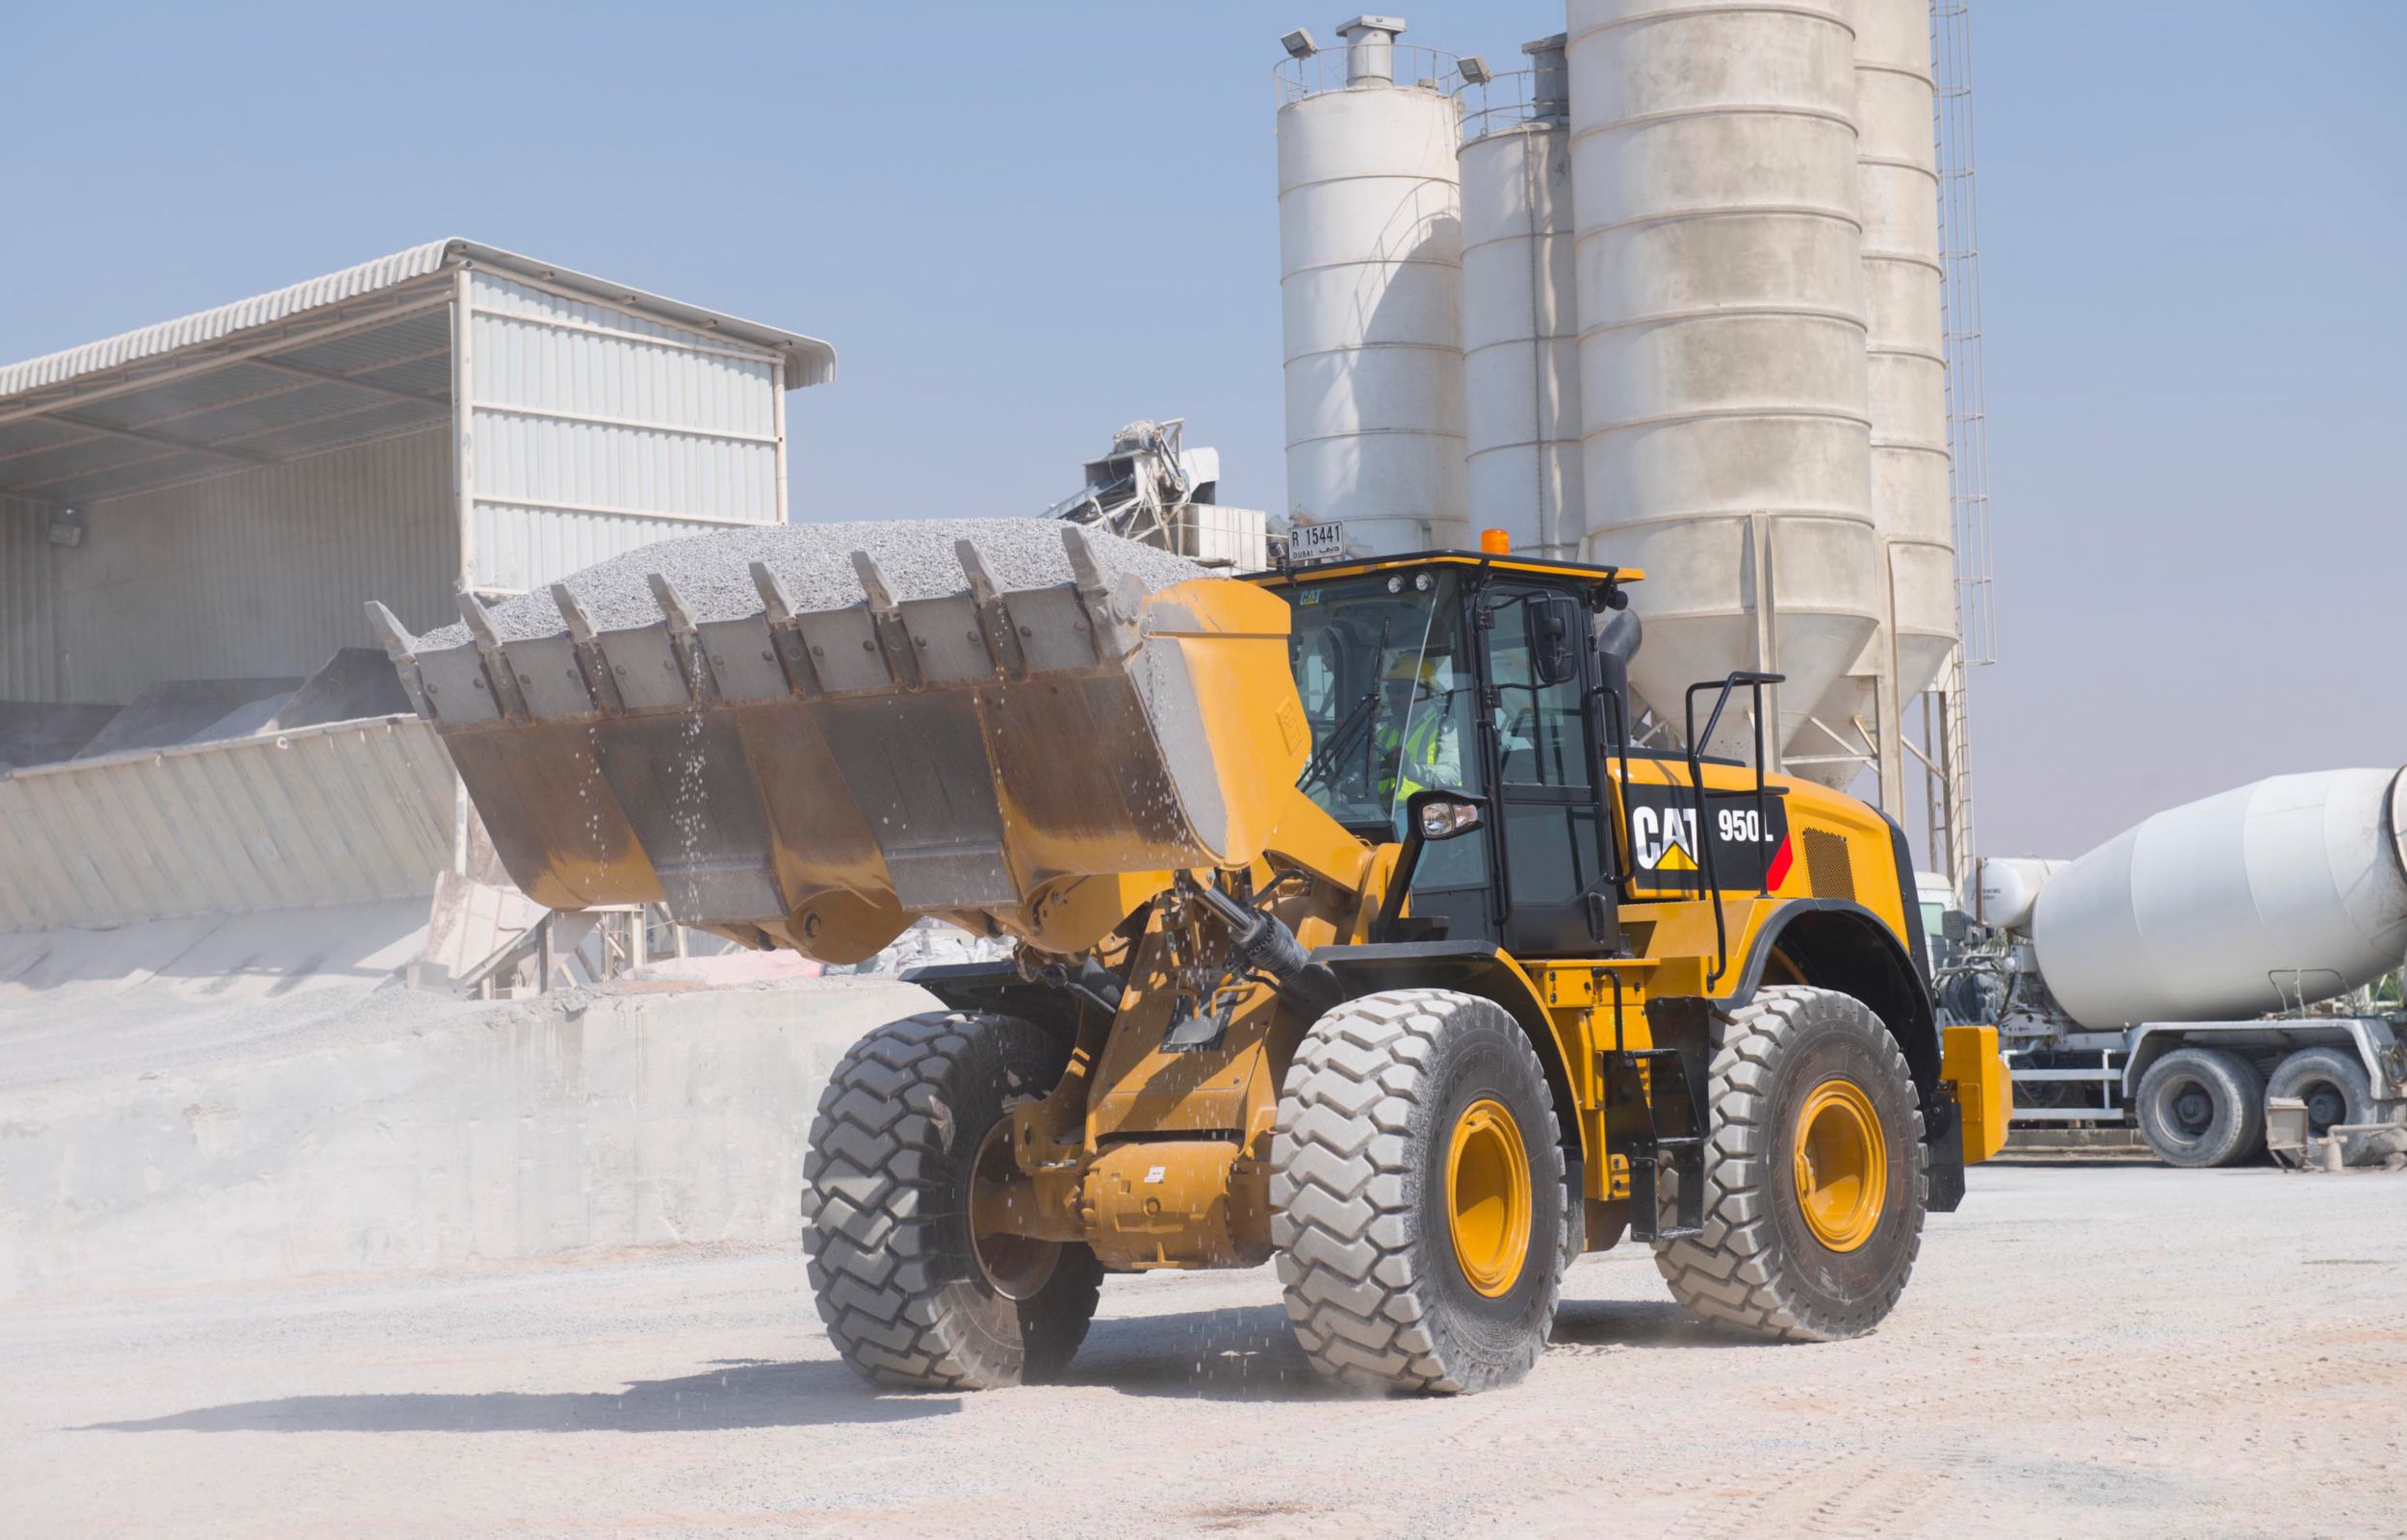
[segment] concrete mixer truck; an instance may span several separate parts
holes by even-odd
[[[2135,1127],[2160,1158],[2181,1167],[2232,1166],[2264,1152],[2267,1098],[2303,1101],[2311,1138],[2333,1139],[2352,1163],[2407,1139],[2379,1129],[2407,1116],[2407,1028],[2394,994],[2377,996],[2368,987],[2399,969],[2407,945],[2407,771],[2354,769],[2275,777],[2156,814],[2076,860],[1990,860],[1980,862],[1969,902],[1972,941],[1938,979],[1943,1004],[1954,1016],[1997,1021],[2013,1074],[2018,1129]]]

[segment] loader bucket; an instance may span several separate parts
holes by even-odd
[[[982,933],[1035,935],[1044,908],[1076,878],[1244,863],[1259,856],[1277,793],[1294,784],[1309,743],[1286,658],[1287,605],[1251,584],[1206,577],[1151,592],[1130,577],[1108,583],[1079,528],[1063,528],[1074,581],[1013,592],[997,589],[970,539],[956,544],[964,592],[897,602],[869,555],[853,553],[862,598],[848,607],[798,611],[767,566],[752,564],[761,607],[738,619],[695,620],[667,578],[651,577],[660,619],[635,629],[596,629],[567,587],[554,585],[563,629],[530,640],[505,639],[474,598],[461,599],[467,643],[427,649],[377,604],[370,609],[415,706],[439,732],[508,873],[528,894],[553,909],[659,901],[676,920],[842,963],[870,956],[919,914],[940,914]]]

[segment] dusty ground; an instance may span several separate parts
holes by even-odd
[[[1288,1342],[1270,1272],[1115,1280],[1073,1384],[963,1398],[873,1396],[829,1356],[789,1257],[751,1255],[546,1268],[502,1275],[110,1299],[11,1311],[0,1328],[0,1526],[13,1534],[949,1533],[1800,1534],[2396,1534],[2407,1520],[2407,1178],[2027,1166],[1980,1169],[1964,1212],[1934,1219],[1913,1288],[1877,1337],[1811,1348],[1730,1345],[1684,1322],[1640,1253],[1587,1258],[1572,1273],[1556,1348],[1521,1389],[1461,1401],[1343,1399],[1311,1381]]]

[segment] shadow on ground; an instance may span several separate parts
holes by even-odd
[[[884,1423],[946,1415],[960,1410],[959,1396],[878,1393],[837,1361],[728,1360],[692,1376],[633,1382],[621,1391],[349,1394],[236,1402],[144,1419],[95,1424],[83,1430],[132,1432],[674,1432]],[[1141,1397],[1246,1401],[1358,1399],[1368,1394],[1323,1379],[1312,1372],[1279,1306],[1255,1306],[1098,1320],[1061,1383]],[[1617,1346],[1682,1348],[1748,1346],[1744,1340],[1699,1325],[1669,1301],[1564,1301],[1551,1341],[1558,1347],[1589,1351]]]
[[[632,1383],[618,1392],[436,1394],[410,1393],[313,1396],[225,1404],[144,1420],[97,1424],[88,1430],[235,1432],[646,1432],[701,1431],[888,1422],[943,1415],[959,1410],[959,1399],[948,1396],[880,1396],[840,1363],[732,1360],[687,1377]]]
[[[1297,1346],[1283,1309],[1276,1306],[1257,1306],[1098,1320],[1066,1377],[1068,1383],[1110,1389],[1133,1396],[1239,1400],[1296,1400],[1346,1399],[1354,1393],[1317,1377]]]
[[[1314,1373],[1296,1343],[1283,1308],[1261,1306],[1097,1321],[1066,1381],[1137,1396],[1232,1400],[1320,1400],[1357,1399],[1363,1394],[1324,1380]],[[1754,1341],[1699,1323],[1671,1301],[1566,1300],[1559,1309],[1551,1344],[1591,1350],[1617,1346],[1680,1348],[1760,1348]]]
[[[1557,1345],[1587,1348],[1634,1347],[1690,1348],[1723,1348],[1764,1346],[1756,1339],[1701,1322],[1671,1299],[1586,1301],[1567,1298],[1561,1302],[1550,1342]]]

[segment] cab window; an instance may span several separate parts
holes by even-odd
[[[1312,736],[1312,752],[1298,787],[1340,822],[1372,839],[1400,839],[1406,801],[1413,791],[1433,787],[1476,792],[1483,790],[1477,680],[1457,574],[1424,568],[1300,585],[1292,594],[1291,660]],[[1477,834],[1431,847],[1416,872],[1414,890],[1480,886],[1488,880],[1485,835]]]

